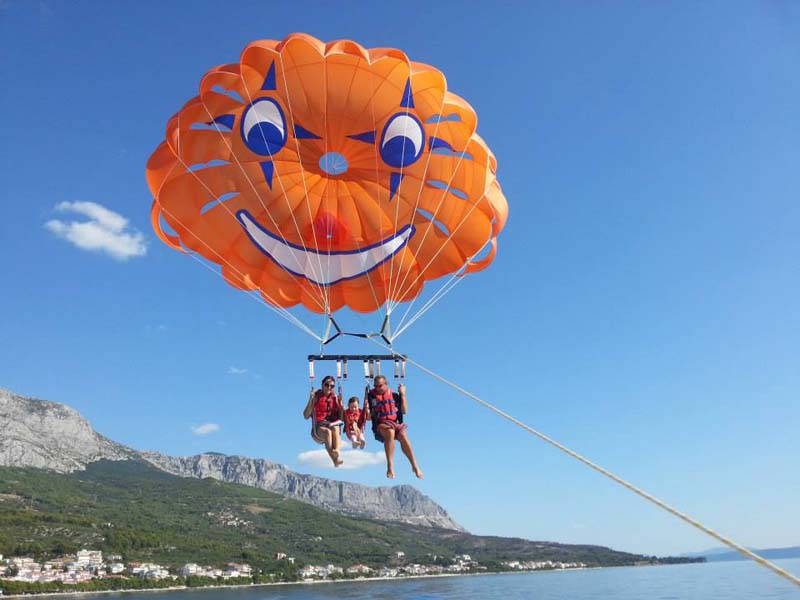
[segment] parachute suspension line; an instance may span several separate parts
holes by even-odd
[[[225,138],[221,131],[217,129],[220,136],[240,170],[249,184],[255,196],[258,198],[261,205],[276,231],[286,245],[289,244],[283,232],[256,189],[254,184],[244,168],[229,142]],[[276,263],[293,279],[297,281],[299,286],[302,288],[302,281],[299,276],[293,273],[280,263]],[[197,175],[194,171],[189,171],[187,164],[179,157],[182,164],[187,167],[187,171],[191,172],[206,189],[211,197],[215,196],[208,187]],[[325,299],[320,290],[320,299],[312,297],[319,307],[324,308],[324,304],[320,301]],[[226,203],[220,203],[233,218],[237,218],[228,207]],[[283,193],[288,205],[288,199],[279,174],[278,179],[283,191]],[[215,117],[211,113],[203,101],[204,108],[212,121]],[[292,212],[292,218],[299,233],[299,227]]]
[[[421,247],[430,232],[438,213],[445,201],[458,171],[464,158],[467,148],[465,148],[460,154],[455,166],[445,187],[430,220],[429,221],[419,245]],[[441,252],[446,245],[452,238],[461,226],[472,213],[477,206],[486,196],[486,188],[484,192],[471,208],[455,229],[449,232],[448,237],[425,267],[419,273],[411,283],[409,289],[413,287],[434,260]],[[399,295],[402,291],[408,278],[409,271],[394,291]],[[399,300],[393,305],[393,309],[399,304]],[[488,166],[489,157],[487,153],[487,168]]]
[[[271,310],[315,339],[320,339],[311,329],[296,316],[283,307],[274,302],[272,298],[262,290],[252,290],[248,291],[247,295],[264,304]],[[192,236],[194,237],[214,254],[233,271],[238,275],[244,279],[244,275],[238,269],[201,238],[192,232]],[[213,273],[222,277],[221,273],[216,271],[197,257],[195,252],[187,252],[187,254]],[[182,227],[186,228],[181,221],[167,209],[162,206],[160,208]],[[268,298],[269,302],[265,301],[262,294]]]
[[[463,266],[452,274],[446,283],[442,285],[412,317],[404,326],[403,321],[413,305],[413,301],[404,314],[397,333],[394,337],[397,337],[431,309],[437,303],[465,278],[467,265],[485,249],[491,242],[491,237],[479,250],[469,257]]]
[[[291,324],[297,327],[302,331],[313,338],[319,340],[319,337],[306,325],[298,318],[283,307],[278,307],[264,300],[260,294],[264,292],[253,290],[245,294],[260,304],[264,305]],[[217,275],[223,276],[195,255],[192,251],[187,254],[211,272]]]
[[[297,317],[273,300],[273,299],[261,289],[258,291],[269,299],[269,307],[288,321],[294,324],[307,333],[316,339],[318,337]],[[203,239],[191,230],[191,235],[207,248],[238,275],[244,279],[245,274],[243,273],[221,255]],[[165,207],[159,204],[159,208],[182,227],[188,231],[190,231],[177,216],[173,214]],[[191,172],[201,185],[212,197],[213,194],[206,184],[201,180],[197,174],[187,168],[187,172]],[[178,161],[186,168],[186,164],[180,156],[177,156]],[[194,258],[196,258],[192,252],[187,253]],[[215,271],[200,261],[203,264],[213,272]],[[167,176],[174,170],[173,166]],[[225,208],[230,214],[230,209]],[[160,194],[161,188],[158,190]],[[263,297],[259,299],[263,301]]]
[[[242,278],[246,275],[235,267],[218,252],[199,236],[184,225],[182,221],[165,207],[159,204],[160,209],[167,214],[176,222],[193,236],[197,240],[212,252],[233,271]],[[214,194],[200,177],[193,171],[189,170],[188,165],[180,156],[175,156],[188,173],[191,173],[198,182],[208,193],[211,198]],[[260,289],[260,292],[266,296],[272,304],[272,308],[283,311],[293,319],[302,323],[297,317],[293,315],[286,309],[273,300],[269,294]],[[223,203],[222,204],[230,216],[234,216],[230,209]],[[302,328],[309,329],[304,323]],[[291,275],[295,275],[289,271],[287,271]],[[312,333],[313,337],[319,337]]]
[[[406,356],[405,360],[432,377],[466,396],[507,420],[610,479],[625,488],[673,515],[715,539],[798,586],[800,586],[800,578],[790,573],[727,537],[709,528],[686,514],[667,504],[661,500],[619,477],[609,471],[526,424],[468,391]],[[371,340],[377,345],[384,346],[375,340]]]
[[[421,181],[415,201],[414,207],[411,213],[412,223],[417,212],[422,194],[425,185],[425,181]],[[402,255],[398,261],[397,278],[399,280],[402,270],[402,266],[408,249],[408,244],[405,244],[402,250]],[[433,151],[427,153],[426,164],[423,173],[427,174],[433,154]],[[437,113],[440,114],[444,111],[445,98],[446,94],[442,94],[441,104]],[[433,137],[437,136],[439,127],[442,119],[437,119],[434,128]],[[398,202],[399,200],[399,188],[402,184],[402,177],[398,189]],[[399,300],[393,305],[393,309],[399,304]],[[400,288],[392,291],[401,292]],[[466,147],[464,151],[466,152]]]
[[[308,265],[312,268],[312,273],[316,279],[322,279],[323,270],[320,255],[320,248],[317,239],[310,207],[308,190],[305,179],[305,175],[298,147],[298,161],[301,167],[301,179],[304,191],[305,202],[311,223],[311,228],[319,269],[319,276],[313,264]],[[287,208],[292,217],[299,240],[304,249],[307,249],[303,236],[296,218],[291,208],[289,199],[279,171],[276,167],[273,171],[277,176],[282,189],[282,194],[286,202]],[[329,312],[329,303],[328,290],[326,284],[315,281],[323,302],[323,309],[325,313]],[[288,85],[286,85],[287,102],[293,130],[294,128],[294,115],[292,110]],[[247,92],[249,102],[253,104],[253,99],[246,84],[244,88]],[[266,143],[266,137],[263,129],[259,128],[263,140],[269,151],[269,147]],[[281,59],[281,68],[285,84],[286,84],[285,70],[283,66],[282,56]],[[270,151],[269,155],[272,160],[273,156]]]
[[[404,177],[405,159],[405,150],[407,138],[407,134],[408,116],[411,108],[410,104],[404,96],[403,101],[406,118],[403,123],[403,142],[401,148],[401,157],[398,186],[395,195],[395,213],[393,221],[393,229],[392,234],[395,235],[398,230],[399,212],[401,201],[402,182]],[[395,290],[392,286],[392,279],[394,279],[392,264],[393,261],[389,261],[390,278],[389,285],[389,292],[391,297]],[[408,86],[409,92],[411,95],[410,86],[411,66],[410,61],[407,61],[408,71]],[[402,268],[402,262],[399,262],[398,269],[397,279],[399,279]],[[390,190],[390,204],[392,199]],[[379,139],[379,144],[383,141]],[[405,97],[405,89],[403,94]]]
[[[276,231],[286,245],[290,244],[281,230],[280,226],[272,215],[252,180],[233,149],[231,145],[219,129],[217,127],[217,132],[233,158],[250,186],[261,205]],[[274,174],[277,175],[278,183],[281,187],[281,194],[286,202],[286,206],[289,210],[300,243],[304,250],[309,250],[303,242],[303,236],[300,230],[300,225],[298,224],[290,205],[286,187],[284,184],[279,170],[273,161]],[[320,295],[321,303],[315,300],[323,310],[327,310],[327,297],[324,291],[318,282],[315,282]],[[247,94],[248,102],[253,103],[253,98],[250,94],[247,84],[240,74],[240,79],[242,79],[242,87]],[[290,273],[299,282],[300,290],[303,286],[303,280],[282,265],[280,265],[286,273]],[[259,130],[265,146],[269,149],[264,131],[260,126]],[[203,106],[212,122],[214,117],[208,109],[204,101]],[[315,280],[319,278],[313,264],[310,264]],[[302,266],[297,258],[295,257],[299,271],[302,271]],[[271,150],[268,157],[273,158]],[[305,179],[301,178],[303,181],[303,185],[305,185]],[[323,269],[320,264],[320,271]],[[295,188],[290,188],[290,191]]]
[[[323,94],[324,102],[323,113],[324,127],[323,142],[325,151],[323,156],[327,155],[328,151],[328,140],[329,136],[328,127],[328,82],[327,55],[323,61]],[[330,282],[331,246],[331,228],[332,224],[330,218],[325,218],[325,231],[327,243],[326,268],[325,281]],[[323,191],[324,195],[317,209],[317,218],[319,218],[320,210],[327,209],[330,197],[330,189],[331,181],[328,177]],[[313,226],[314,222],[312,218],[312,228],[316,240],[316,228]],[[330,316],[331,311],[329,303],[326,310]],[[309,202],[307,204],[310,213],[311,208]],[[328,284],[326,290],[329,296]]]
[[[380,205],[381,197],[380,166],[380,162],[378,146],[380,139],[377,143],[373,143],[373,148],[375,163],[375,194],[377,198],[374,203],[379,231],[379,239],[383,239],[383,233],[381,225],[382,221],[381,217],[383,213]],[[372,119],[373,127],[376,133],[377,140],[377,123],[375,111],[374,100],[376,90],[373,72],[369,68],[370,96],[370,108]],[[380,276],[384,289],[384,318],[388,318],[390,313],[389,308],[389,293],[392,270],[389,264],[389,279],[382,275]],[[382,266],[380,270],[386,272]]]
[[[380,305],[374,285],[372,280],[373,272],[366,272],[365,275],[376,307],[379,307]],[[353,239],[355,242],[357,250],[360,252],[362,251],[362,247],[358,240],[357,240],[354,235]],[[388,318],[386,314],[383,318]]]
[[[449,241],[450,241],[462,226],[469,218],[480,203],[486,196],[486,189],[484,192],[475,202],[465,214],[455,228],[449,232],[448,236],[443,243],[430,259],[426,265],[422,268],[414,280],[409,284],[409,288],[413,287],[416,283],[444,249]],[[456,273],[466,266],[471,259],[472,258],[466,260],[464,265],[456,271]],[[426,236],[429,230],[430,229],[426,230]],[[484,244],[479,253],[486,244]]]
[[[322,271],[322,266],[319,249],[319,244],[316,235],[316,230],[313,223],[309,199],[309,191],[306,182],[305,172],[299,140],[293,134],[299,164],[301,169],[301,178],[304,190],[304,195],[311,225],[311,229],[314,242],[317,252],[317,260],[319,267],[321,273]],[[286,71],[283,60],[283,55],[278,53],[280,64],[280,69],[286,92],[287,106],[290,117],[293,133],[295,128],[295,122],[288,82],[286,76]],[[324,309],[325,313],[330,313],[329,294],[328,285],[322,283],[321,290],[325,304]],[[299,239],[303,239],[299,231],[299,227],[295,221],[297,227]],[[325,282],[329,280],[329,271],[325,279]],[[327,88],[326,90],[326,106],[327,104]]]
[[[196,172],[189,169],[189,165],[178,155],[176,158],[186,170],[189,173],[193,176],[212,198],[215,196],[213,192],[197,174]],[[188,231],[191,231],[178,218],[160,204],[161,209]],[[205,246],[222,259],[223,257],[208,244],[193,232],[191,234]],[[235,271],[236,271],[239,276],[244,277],[244,274],[237,269],[228,261],[223,259],[225,263]],[[235,219],[235,216],[225,202],[219,204],[224,207],[227,212]],[[290,276],[296,279],[297,275],[293,274],[284,267],[282,267]],[[279,235],[281,229],[277,228]],[[319,301],[315,298],[314,300],[319,304]],[[286,241],[284,237],[284,242]],[[267,213],[269,215],[268,210]]]
[[[392,339],[396,339],[407,329],[427,312],[456,286],[463,280],[464,271],[468,262],[472,261],[476,256],[482,252],[491,241],[490,239],[474,254],[467,260],[466,264],[452,274],[445,284],[444,283],[411,318],[405,325],[403,323],[417,298],[412,301],[403,316],[397,330]]]

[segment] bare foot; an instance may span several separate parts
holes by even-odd
[[[387,470],[387,478],[392,479],[396,478],[395,477],[395,475],[392,469],[388,469],[390,470]]]
[[[417,478],[422,479],[424,478],[424,475],[422,471],[417,467],[413,467],[412,470],[416,476]]]
[[[360,444],[361,449],[364,449],[366,444],[365,441],[361,441]]]
[[[338,468],[338,467],[342,465],[344,461],[341,459],[337,458],[334,463],[334,466]]]
[[[358,442],[352,442],[352,445],[353,449],[356,449],[364,446],[360,446]]]

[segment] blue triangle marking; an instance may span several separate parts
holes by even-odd
[[[391,201],[394,197],[395,193],[396,193],[402,179],[403,174],[396,172],[392,172],[390,176],[390,196],[389,200]]]
[[[269,69],[261,88],[261,90],[269,91],[270,90],[276,90],[276,81],[275,66],[275,62],[273,61]]]
[[[228,129],[232,129],[234,124],[235,119],[235,115],[231,114],[224,114],[226,115],[221,115],[213,119],[211,122],[207,123],[209,125],[216,123],[220,124],[228,128]]]
[[[432,150],[439,148],[444,148],[448,150],[453,151],[452,146],[446,141],[440,138],[432,136],[429,139],[429,149]]]
[[[401,107],[408,108],[415,108],[413,95],[411,87],[410,78],[408,78],[400,105]]]
[[[296,139],[321,139],[321,137],[299,125],[295,124],[294,128],[295,134]]]
[[[270,189],[272,189],[272,182],[274,171],[274,163],[270,161],[266,161],[260,163],[264,176],[264,178]]]
[[[348,138],[367,143],[372,144],[375,142],[375,138],[376,132],[374,131],[369,131],[361,133],[347,136]]]

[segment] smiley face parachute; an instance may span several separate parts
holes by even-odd
[[[223,277],[235,288],[259,292],[267,303],[282,310],[299,304],[313,312],[330,314],[345,306],[362,313],[417,298],[427,280],[479,271],[493,262],[497,238],[507,218],[507,204],[495,176],[496,160],[476,131],[476,113],[463,99],[448,91],[443,73],[430,66],[410,61],[401,50],[366,49],[352,41],[322,42],[308,35],[293,34],[281,41],[255,41],[245,48],[238,63],[214,67],[201,79],[199,92],[168,121],[165,138],[148,160],[146,175],[153,198],[151,221],[160,239],[176,250],[195,252],[220,265]]]

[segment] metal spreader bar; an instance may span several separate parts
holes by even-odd
[[[314,355],[308,355],[309,375],[312,382],[315,377],[315,371],[314,366],[316,361],[336,361],[336,379],[348,380],[348,360],[359,360],[363,362],[363,370],[365,379],[369,380],[381,374],[381,361],[387,362],[391,361],[394,366],[394,377],[403,380],[406,375],[406,366],[407,356],[398,354],[329,354],[318,354]]]
[[[380,332],[365,333],[357,332],[347,332],[342,330],[332,315],[329,314],[324,333],[322,337],[322,345],[326,345],[338,338],[346,336],[367,339],[381,338],[387,344],[391,346],[392,342],[391,326],[390,319],[388,315],[384,318]]]

